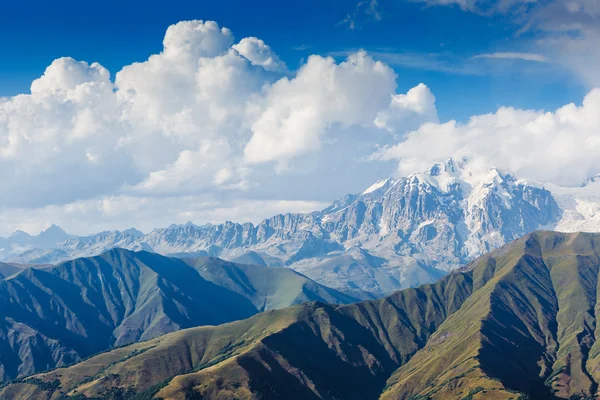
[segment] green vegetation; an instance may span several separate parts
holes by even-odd
[[[212,258],[178,259],[145,252],[134,252],[116,248],[97,257],[81,258],[43,269],[28,269],[14,275],[22,269],[12,265],[0,263],[0,304],[6,329],[15,337],[0,336],[0,383],[42,372],[47,368],[65,367],[85,360],[93,355],[143,340],[148,340],[176,330],[207,325],[216,325],[247,318],[267,309],[276,309],[315,300],[331,303],[350,303],[358,300],[323,286],[289,269],[235,264]],[[29,340],[33,334],[37,340]]]
[[[450,275],[436,283],[398,292],[384,299],[347,305],[335,305],[313,302],[259,314],[251,318],[214,327],[192,328],[98,355],[78,364],[29,378],[45,382],[43,388],[37,381],[14,383],[0,390],[0,399],[19,398],[41,399],[59,388],[72,398],[143,399],[295,399],[508,400],[596,399],[600,374],[600,342],[596,341],[597,314],[600,310],[600,299],[597,295],[600,272],[600,235],[539,232],[527,236],[474,262],[466,268]]]
[[[53,393],[61,387],[61,382],[57,379],[50,381],[44,381],[37,378],[33,377],[25,380],[22,382],[24,383],[37,386],[39,388],[43,391],[47,392],[51,394]]]

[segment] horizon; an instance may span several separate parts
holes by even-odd
[[[86,237],[107,232],[118,232],[122,233],[133,230],[141,233],[147,235],[155,231],[170,229],[174,227],[182,227],[191,225],[197,228],[207,227],[229,223],[239,224],[241,225],[249,223],[255,226],[277,215],[288,214],[288,212],[282,212],[253,220],[234,220],[204,221],[200,222],[191,220],[172,222],[167,225],[159,226],[155,226],[148,229],[141,229],[135,226],[125,228],[121,228],[98,230],[91,230],[87,232],[81,233],[62,228],[58,223],[52,223],[36,232],[28,231],[22,229],[18,229],[9,233],[0,234],[0,239],[6,239],[17,233],[24,233],[31,237],[36,237],[54,227],[58,228],[62,231],[74,237]],[[518,180],[534,186],[539,185],[543,188],[554,194],[558,190],[566,189],[568,194],[572,194],[579,190],[587,188],[591,184],[597,183],[594,179],[600,174],[592,175],[578,185],[570,186],[560,186],[549,183],[521,179],[516,175],[499,170],[500,174],[507,174],[513,176]],[[450,162],[456,163],[455,158],[451,157],[444,161],[435,163],[425,170],[402,176],[390,176],[376,181],[372,184],[362,191],[354,193],[347,193],[344,195],[355,195],[362,196],[380,188],[380,183],[384,183],[390,180],[399,180],[414,175],[418,175],[429,172],[433,167]],[[320,212],[326,209],[343,198],[341,196],[323,204],[318,208],[305,211],[295,212],[291,214],[308,214]],[[492,166],[479,165],[474,166],[478,172],[486,172],[498,169]],[[461,161],[463,162],[462,166],[467,165],[474,167],[464,157]],[[471,175],[473,170],[469,169],[467,174]],[[458,179],[464,179],[465,177],[459,175]],[[339,212],[344,209],[335,211]]]

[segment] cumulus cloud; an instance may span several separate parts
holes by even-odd
[[[57,59],[49,66],[46,69],[43,76],[33,81],[31,87],[31,93],[40,96],[52,94],[53,92],[74,90],[80,85],[88,83],[95,83],[104,85],[108,88],[112,88],[109,72],[104,67],[97,63],[89,64],[85,62],[78,62],[73,59],[68,57]]]
[[[396,76],[392,69],[361,51],[351,54],[341,64],[328,57],[313,56],[296,71],[290,71],[270,47],[258,38],[244,38],[236,44],[231,31],[211,21],[184,21],[171,26],[166,31],[161,52],[144,61],[125,66],[113,76],[100,64],[64,58],[55,60],[31,86],[31,93],[0,99],[0,167],[3,189],[0,193],[0,205],[6,214],[18,209],[45,209],[97,199],[129,196],[146,205],[153,198],[205,195],[220,203],[231,192],[257,198],[285,198],[290,192],[272,176],[272,168],[293,163],[296,180],[305,175],[307,181],[325,174],[308,165],[331,166],[332,160],[349,166],[378,145],[388,143],[392,136],[383,137],[376,121],[384,116],[395,132],[414,128],[414,121],[437,120],[433,99],[421,86],[405,95],[396,93]],[[363,170],[362,179],[371,177]],[[321,184],[320,189],[336,186]],[[353,182],[361,179],[348,175]],[[329,152],[319,151],[327,145]]]
[[[285,64],[272,50],[263,40],[253,37],[249,37],[243,39],[237,44],[232,47],[250,61],[254,65],[262,66],[266,71],[283,72],[287,71],[287,68]]]
[[[203,141],[196,150],[187,149],[180,152],[176,160],[162,169],[151,172],[146,179],[131,188],[132,192],[154,195],[166,193],[181,193],[185,187],[199,188],[211,185],[224,186],[228,182],[234,187],[244,187],[244,180],[231,182],[234,177],[241,175],[235,174],[229,159],[233,156],[226,140]]]
[[[377,127],[393,132],[400,130],[401,134],[409,125],[408,121],[412,119],[412,125],[417,126],[421,123],[438,121],[437,110],[435,104],[435,97],[429,88],[422,83],[411,89],[405,94],[393,95],[388,109],[379,112],[376,117],[374,122]]]
[[[501,108],[495,113],[472,117],[467,124],[462,125],[454,121],[441,124],[427,123],[416,130],[407,134],[404,140],[393,146],[388,146],[372,156],[375,160],[399,160],[398,173],[403,174],[424,170],[434,163],[450,156],[466,157],[484,165],[493,166],[514,173],[518,176],[544,182],[551,182],[564,185],[579,185],[589,177],[600,172],[600,160],[598,156],[600,149],[600,89],[594,89],[585,98],[581,105],[569,104],[553,112],[546,112],[505,108]]]
[[[385,108],[396,88],[396,76],[393,70],[384,64],[374,60],[361,50],[349,56],[346,61],[337,65],[332,57],[311,56],[293,79],[283,78],[271,86],[266,96],[265,105],[257,120],[252,125],[252,137],[244,149],[245,158],[250,163],[259,163],[271,161],[283,162],[295,156],[321,147],[321,137],[327,128],[334,126],[347,127],[355,125],[372,124],[379,110]]]

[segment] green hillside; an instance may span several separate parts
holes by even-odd
[[[536,232],[479,259],[436,283],[398,292],[384,299],[347,305],[332,305],[314,302],[262,313],[248,319],[219,326],[188,329],[98,355],[73,366],[37,375],[7,386],[0,393],[0,399],[151,399],[392,399],[420,400],[431,399],[504,399],[597,399],[600,379],[600,346],[597,342],[598,278],[600,267],[600,235]]]
[[[156,337],[166,333],[197,326],[221,324],[250,317],[259,312],[314,300],[336,303],[350,303],[356,299],[322,286],[291,270],[234,264],[211,258],[189,259],[183,260],[150,253],[115,249],[96,257],[78,259],[44,269],[29,268],[0,282],[0,381],[6,381],[53,368],[70,364],[110,348]]]

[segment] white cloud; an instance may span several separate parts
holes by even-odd
[[[183,62],[187,61],[193,63],[202,57],[213,57],[224,53],[232,44],[234,39],[231,31],[227,28],[220,28],[216,22],[212,21],[183,21],[168,27],[163,42],[164,49],[161,56],[166,59],[175,60]],[[188,65],[181,65],[185,68]]]
[[[435,97],[427,86],[422,83],[411,89],[405,94],[392,95],[392,99],[388,109],[379,112],[376,117],[374,122],[377,127],[387,130],[391,132],[396,132],[399,128],[401,134],[409,126],[408,121],[412,119],[412,125],[417,126],[425,122],[438,122],[437,111],[435,104]],[[400,126],[395,126],[398,122]]]
[[[471,58],[476,59],[499,59],[518,60],[538,62],[549,62],[548,58],[542,55],[533,53],[506,52],[505,52],[498,52],[494,53],[479,54]]]
[[[382,18],[382,13],[380,10],[378,0],[362,0],[357,3],[353,11],[347,14],[346,17],[337,24],[339,26],[346,26],[349,30],[354,30],[361,27],[370,22],[375,21],[380,21]]]
[[[436,120],[433,95],[427,96],[422,86],[405,95],[396,94],[396,76],[391,68],[361,52],[350,54],[345,62],[337,63],[331,58],[313,56],[297,71],[290,71],[267,44],[256,38],[245,38],[235,44],[232,32],[214,22],[185,21],[168,27],[163,42],[163,50],[144,61],[125,66],[113,76],[102,65],[65,58],[55,60],[31,86],[31,93],[0,99],[0,167],[3,189],[0,193],[0,218],[16,227],[28,222],[17,223],[11,215],[27,216],[54,211],[60,216],[64,209],[81,209],[75,205],[124,197],[138,199],[140,207],[162,199],[204,195],[212,205],[241,195],[249,201],[289,198],[292,194],[303,201],[329,198],[349,184],[365,184],[380,169],[367,167],[352,170],[358,160],[371,152],[375,146],[390,143],[392,135],[377,128],[375,121],[382,111],[394,131],[399,133],[414,128],[415,121]],[[278,167],[291,164],[294,182],[284,176],[273,177],[273,166],[267,161],[275,161]],[[99,223],[109,214],[91,212],[85,219]],[[181,209],[170,208],[163,217],[177,219]],[[347,166],[341,173],[334,171],[338,164]],[[189,207],[188,203],[175,201],[176,207]],[[136,225],[133,216],[124,220]],[[309,184],[316,190],[307,192]],[[32,210],[29,214],[15,210]]]
[[[588,177],[600,172],[600,160],[598,156],[600,149],[600,89],[594,89],[586,96],[581,106],[569,104],[553,112],[546,112],[501,108],[495,113],[472,117],[467,124],[462,125],[454,121],[441,124],[427,123],[409,134],[398,144],[384,148],[371,158],[382,160],[399,160],[398,170],[401,175],[426,169],[435,162],[443,160],[452,155],[467,158],[514,173],[519,176],[543,182],[550,182],[566,185],[579,185]]]
[[[522,53],[510,52],[485,54],[476,58],[511,58],[532,61],[546,61],[550,59],[563,66],[577,77],[589,88],[600,86],[600,77],[596,67],[600,61],[600,49],[598,45],[600,38],[600,7],[597,0],[491,0],[409,0],[433,6],[459,6],[462,10],[488,16],[501,15],[517,29],[516,36],[520,36],[526,33],[536,39],[530,41],[530,51]]]
[[[237,44],[232,47],[251,62],[254,65],[262,66],[266,71],[277,72],[286,72],[287,68],[285,64],[271,49],[263,40],[253,37],[249,37],[243,39]]]
[[[38,94],[42,96],[51,94],[57,91],[67,91],[75,89],[80,85],[88,83],[96,83],[105,85],[111,89],[110,73],[104,67],[97,63],[89,64],[85,62],[78,62],[71,58],[67,57],[63,57],[55,60],[45,71],[43,76],[33,81],[31,87],[31,93],[35,95]]]
[[[233,158],[227,140],[214,140],[200,143],[198,149],[192,150],[187,149],[182,151],[174,162],[157,171],[151,172],[146,179],[132,187],[130,191],[150,195],[170,193],[185,193],[190,187],[192,192],[204,187],[213,185],[222,186],[229,182],[234,187],[242,187],[246,184],[242,181],[230,182],[235,176],[231,159]]]
[[[298,72],[294,79],[283,78],[270,87],[266,96],[266,105],[258,118],[252,125],[253,135],[244,150],[246,160],[251,163],[274,161],[284,162],[293,157],[320,148],[322,136],[328,128],[335,126],[345,127],[372,124],[379,110],[385,108],[396,88],[396,76],[393,70],[381,62],[375,61],[362,51],[349,56],[346,61],[338,64],[330,57],[311,56],[306,64]]]
[[[457,6],[466,11],[475,12],[484,14],[501,13],[507,13],[515,10],[516,7],[520,11],[521,7],[536,4],[539,0],[408,0],[410,1],[426,3],[427,5],[434,6]]]
[[[234,45],[233,33],[213,22],[189,21],[168,27],[162,52],[122,69],[111,82],[110,73],[100,65],[64,58],[54,61],[32,85],[31,94],[0,99],[0,228],[6,233],[20,227],[33,232],[55,222],[77,233],[135,226],[145,230],[175,222],[218,222],[225,219],[254,221],[283,211],[311,211],[341,193],[356,191],[391,172],[386,163],[365,163],[361,161],[379,147],[372,159],[399,161],[399,173],[421,170],[451,155],[467,156],[532,179],[573,185],[600,171],[597,154],[600,150],[600,89],[591,91],[581,106],[568,105],[550,113],[501,107],[495,114],[475,116],[466,124],[438,123],[434,94],[423,83],[403,94],[396,92],[396,75],[390,67],[361,51],[349,54],[343,62],[313,54],[297,71],[288,71],[277,55],[261,39],[247,38]],[[585,36],[569,38],[584,46],[580,49],[564,42],[545,43],[552,49],[562,43],[584,58],[574,63],[573,68],[596,59],[589,32]],[[580,76],[598,77],[592,67],[587,67]],[[568,12],[590,15],[589,9],[582,6]],[[273,162],[280,175],[273,174]]]

